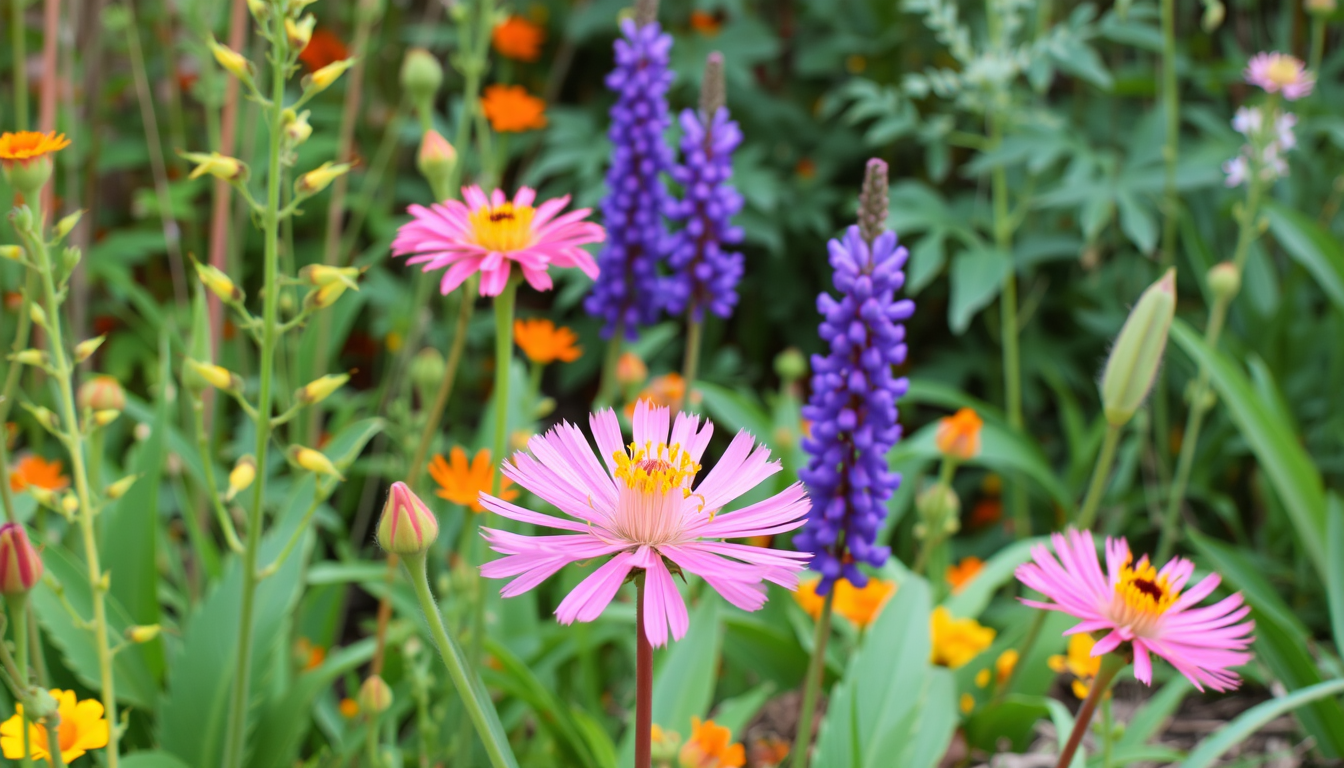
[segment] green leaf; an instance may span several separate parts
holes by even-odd
[[[1337,648],[1344,648],[1344,505],[1339,496],[1331,493],[1329,497],[1329,503],[1327,515],[1327,538],[1330,567],[1326,582],[1329,609],[1333,634]]]
[[[157,751],[139,752],[121,757],[120,765],[124,768],[191,768],[188,765],[169,753]]]
[[[1311,686],[1274,700],[1264,702],[1244,712],[1199,745],[1182,764],[1180,768],[1207,768],[1232,747],[1244,740],[1257,730],[1285,713],[1290,712],[1302,706],[1344,693],[1344,680],[1335,680]]]
[[[959,336],[969,328],[971,320],[977,312],[991,303],[998,294],[1011,268],[1011,258],[1002,252],[991,248],[962,251],[953,259],[950,274],[950,296],[948,312],[948,320],[951,330]]]
[[[572,717],[570,710],[530,668],[503,644],[488,637],[485,642],[486,651],[503,667],[498,673],[486,669],[485,679],[496,687],[526,703],[537,714],[537,723],[551,735],[564,757],[564,762],[579,765],[595,765],[596,758],[591,754],[585,734]]]
[[[1013,694],[998,702],[989,704],[977,710],[965,722],[965,732],[968,743],[973,747],[992,753],[1000,751],[998,745],[1001,739],[1008,739],[1011,743],[1011,752],[1025,752],[1033,739],[1035,722],[1049,715],[1049,709],[1040,696],[1025,696]]]
[[[759,711],[775,690],[774,684],[767,682],[733,698],[724,701],[716,708],[713,719],[715,723],[730,730],[734,735],[736,741],[743,741],[744,731],[751,720]]]
[[[1306,215],[1276,202],[1267,202],[1264,209],[1269,221],[1270,231],[1286,252],[1314,277],[1322,290],[1336,307],[1344,309],[1344,248],[1333,234]]]
[[[1062,703],[1054,699],[1046,698],[1045,702],[1049,710],[1052,721],[1055,727],[1056,735],[1059,748],[1062,751],[1074,727],[1074,717]],[[1069,768],[1085,768],[1087,760],[1085,746],[1079,744]]]
[[[998,552],[986,562],[979,573],[958,592],[947,598],[944,603],[955,616],[963,618],[978,618],[999,588],[1013,578],[1017,567],[1029,559],[1031,548],[1046,541],[1042,536],[1015,542]]]
[[[1117,750],[1142,747],[1161,730],[1165,723],[1179,707],[1184,698],[1193,690],[1193,685],[1182,675],[1178,675],[1173,678],[1136,710],[1116,744]]]
[[[758,440],[767,440],[773,435],[773,419],[763,404],[752,394],[732,390],[705,382],[697,381],[694,388],[701,396],[703,405],[707,413],[716,421],[716,425],[721,425],[731,432],[745,429]]]
[[[1171,334],[1179,346],[1201,367],[1210,370],[1212,383],[1232,418],[1270,480],[1296,530],[1300,542],[1322,579],[1327,578],[1328,570],[1325,554],[1325,497],[1322,478],[1296,436],[1274,416],[1272,409],[1261,400],[1243,372],[1223,354],[1211,348],[1186,324],[1179,319],[1173,322]]]

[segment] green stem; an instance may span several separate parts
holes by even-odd
[[[595,408],[599,409],[613,406],[616,398],[618,382],[617,377],[617,371],[622,352],[624,337],[624,322],[618,321],[607,347],[598,394],[595,403]]]
[[[377,715],[371,715],[368,719],[366,735],[366,755],[369,768],[380,768],[382,764],[378,750],[378,737],[379,733],[378,722],[379,719]]]
[[[1110,697],[1104,697],[1101,704],[1102,712],[1102,761],[1101,768],[1111,768],[1112,758],[1114,724]]]
[[[459,291],[459,311],[454,336],[445,367],[445,371],[421,432],[408,474],[410,488],[415,489],[425,469],[426,461],[441,418],[454,387],[456,375],[464,352],[467,335],[467,329],[474,307],[477,282],[474,277],[462,285]]]
[[[1019,655],[1020,662],[1012,667],[1005,678],[996,686],[992,702],[999,703],[1010,690],[1016,672],[1023,667],[1023,662],[1028,659],[1040,634],[1041,630],[1048,615],[1047,611],[1037,610],[1024,638]]]
[[[11,75],[14,86],[14,110],[15,130],[27,130],[29,123],[29,103],[26,63],[26,31],[23,14],[27,0],[10,0],[11,17],[10,21],[12,53]]]
[[[1128,662],[1113,654],[1107,654],[1103,659],[1101,668],[1093,682],[1091,688],[1076,717],[1071,734],[1056,764],[1056,768],[1069,768],[1082,739],[1088,728],[1094,712],[1098,704],[1104,697],[1116,675]]]
[[[1309,68],[1314,72],[1319,72],[1324,50],[1326,26],[1325,20],[1320,14],[1313,14],[1311,24],[1311,44],[1309,62]]]
[[[817,699],[824,681],[826,645],[830,634],[835,590],[834,585],[824,599],[822,611],[815,628],[813,652],[807,671],[793,751],[792,768],[808,768],[812,733],[812,723]]]
[[[16,666],[20,677],[15,681],[26,693],[31,687],[29,669],[29,635],[27,629],[27,593],[20,593],[6,598],[11,627],[11,633],[15,646]],[[30,729],[27,710],[24,709],[21,720],[23,751],[20,762],[23,768],[29,768],[33,765],[30,738]]]
[[[17,353],[28,347],[31,333],[31,315],[32,297],[39,291],[39,280],[36,270],[28,270],[16,327],[14,342],[11,347],[12,352]],[[3,390],[0,390],[0,425],[6,424],[11,405],[14,401],[13,395],[24,366],[15,362],[10,362],[5,377]],[[7,481],[0,479],[0,500],[3,504],[7,522],[14,522],[12,489]],[[0,434],[0,467],[9,467],[9,462],[5,436]]]
[[[49,716],[46,729],[48,734],[48,747],[52,768],[64,768],[65,764],[60,743],[60,717],[58,712]],[[117,727],[112,723],[113,728]]]
[[[698,374],[698,369],[703,333],[703,322],[693,319],[694,306],[688,311],[687,328],[687,337],[685,347],[683,366],[684,397],[683,401],[675,404],[675,410],[690,410],[692,388]]]
[[[1099,505],[1109,480],[1122,427],[1108,422],[1108,427],[1099,452],[1083,507],[1076,521],[1076,527],[1081,530],[1090,529],[1094,522]]]
[[[1162,64],[1162,80],[1161,85],[1165,131],[1165,142],[1162,152],[1165,167],[1163,209],[1164,222],[1161,263],[1164,268],[1175,264],[1179,199],[1176,184],[1176,174],[1179,146],[1179,96],[1176,64],[1177,54],[1175,31],[1175,0],[1161,0]]]
[[[505,456],[508,434],[509,392],[513,344],[512,330],[517,290],[522,278],[511,274],[506,285],[494,302],[495,326],[495,386],[493,396],[495,407],[495,418],[491,459],[496,463],[502,462]],[[502,473],[495,470],[492,474],[491,493],[497,497],[500,492]]]
[[[280,158],[286,70],[289,57],[286,40],[277,23],[272,32],[272,85],[267,185],[267,205],[263,214],[264,266],[263,325],[260,359],[257,435],[255,454],[258,470],[253,486],[253,502],[249,511],[246,543],[243,554],[242,599],[238,625],[237,654],[223,764],[224,768],[240,768],[244,764],[246,749],[246,726],[250,680],[255,594],[258,581],[257,562],[261,540],[262,514],[265,497],[267,457],[271,431],[272,394],[277,330],[280,186]]]
[[[414,589],[419,606],[426,617],[432,638],[482,742],[494,768],[517,768],[506,739],[501,739],[482,705],[483,687],[478,680],[468,677],[468,669],[460,651],[446,631],[440,612],[429,587],[426,570],[425,554],[404,556],[403,562]]]

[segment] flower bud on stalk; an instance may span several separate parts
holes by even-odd
[[[246,0],[250,13],[259,24],[263,23],[269,18],[270,12],[270,3],[266,0]]]
[[[58,508],[60,501],[57,496],[53,491],[37,486],[30,486],[25,490],[41,505],[53,509]]]
[[[922,538],[929,535],[939,537],[956,532],[960,527],[960,499],[954,489],[944,483],[938,483],[919,493],[914,504],[922,522],[916,526],[916,536]]]
[[[30,542],[24,527],[18,523],[6,523],[0,526],[0,593],[8,597],[27,594],[43,576],[44,566],[38,554]]]
[[[1124,324],[1107,361],[1101,383],[1101,395],[1107,422],[1114,426],[1121,426],[1128,422],[1147,396],[1162,360],[1175,308],[1175,270],[1170,269],[1141,295]]]
[[[332,476],[340,480],[344,480],[343,476],[327,456],[319,451],[302,446],[292,446],[289,450],[289,457],[291,461],[306,470],[318,475]]]
[[[217,63],[224,69],[249,86],[253,84],[253,66],[245,57],[228,47],[217,42],[212,36],[208,45]]]
[[[417,168],[433,188],[446,185],[458,161],[456,149],[440,134],[433,129],[425,134],[417,155]]]
[[[102,427],[106,426],[116,420],[121,414],[121,410],[109,409],[94,412],[93,417],[94,422],[97,426]]]
[[[133,643],[140,644],[149,642],[157,638],[161,631],[161,626],[157,624],[151,625],[137,625],[128,627],[125,631],[125,636],[127,640]]]
[[[311,39],[316,22],[315,16],[309,14],[300,19],[286,18],[284,24],[286,36],[292,48],[301,51],[306,47]]]
[[[310,110],[306,110],[297,114],[291,109],[286,109],[283,115],[283,129],[291,147],[299,146],[311,136],[313,129],[309,121]]]
[[[207,174],[219,179],[227,181],[246,181],[249,175],[248,165],[239,160],[213,151],[209,153],[189,152],[178,152],[181,157],[197,165],[189,174],[189,179],[196,179]]]
[[[10,359],[18,363],[38,367],[46,367],[48,358],[47,352],[33,349],[26,349],[10,355]]]
[[[403,90],[411,100],[416,109],[423,113],[430,110],[444,77],[442,66],[432,53],[423,48],[412,48],[407,53],[400,72],[400,80]]]
[[[808,375],[809,365],[806,357],[797,347],[789,347],[777,355],[774,361],[774,368],[776,373],[785,384],[796,382]]]
[[[239,303],[245,298],[244,292],[222,271],[215,267],[197,262],[195,265],[198,277],[202,283],[213,293],[223,301],[227,303]]]
[[[126,403],[124,392],[119,382],[114,377],[107,375],[100,375],[92,378],[84,383],[79,389],[77,395],[77,402],[81,408],[95,411],[110,410],[123,411]]]
[[[139,478],[139,474],[125,476],[116,481],[105,489],[105,494],[109,499],[116,500],[125,495]]]
[[[302,279],[315,286],[322,287],[335,283],[340,283],[353,290],[359,290],[356,280],[364,270],[357,267],[336,267],[325,265],[308,265],[301,269],[299,274]]]
[[[393,695],[390,688],[380,675],[371,675],[360,687],[358,698],[360,710],[367,713],[371,716],[377,716],[389,709],[393,701]]]
[[[350,374],[342,374],[332,375],[328,374],[313,381],[298,389],[295,393],[295,399],[299,402],[305,404],[311,404],[323,401],[347,382],[350,378]]]
[[[62,265],[67,275],[72,272],[80,262],[82,258],[82,252],[80,248],[72,246],[63,249],[61,255]]]
[[[256,476],[256,460],[250,453],[239,458],[229,475],[229,488],[225,496],[225,501],[231,501],[239,493],[251,486]]]
[[[68,518],[72,518],[79,510],[80,506],[78,497],[73,493],[67,493],[61,500],[60,505],[62,510]]]
[[[356,59],[352,57],[329,64],[307,76],[301,81],[303,86],[316,92],[320,92],[331,86],[343,73],[354,65]]]
[[[411,361],[409,373],[413,385],[419,394],[422,400],[437,388],[446,372],[446,362],[442,354],[436,349],[432,347],[426,347],[418,352]]]
[[[15,245],[4,245],[0,247],[0,258],[12,261],[22,261],[25,255],[25,251],[21,246]]]
[[[295,193],[301,195],[314,195],[322,191],[337,178],[345,174],[353,167],[353,163],[346,163],[338,164],[328,161],[317,168],[301,175],[295,182]]]
[[[105,334],[100,336],[85,340],[77,344],[74,349],[74,355],[76,363],[81,363],[91,357],[96,350],[101,347],[106,338]]]
[[[207,384],[223,391],[231,393],[241,392],[243,387],[242,378],[220,366],[204,363],[187,357],[186,364],[191,373]],[[190,387],[194,382],[187,382]]]
[[[47,317],[44,309],[38,303],[31,303],[29,310],[30,320],[36,326],[45,328],[47,324]]]
[[[1214,266],[1209,270],[1207,278],[1209,289],[1216,299],[1224,301],[1229,301],[1236,296],[1240,289],[1241,283],[1241,274],[1232,262],[1223,262]]]
[[[346,283],[333,282],[322,286],[310,292],[305,298],[305,305],[311,309],[323,309],[333,305],[347,289]]]
[[[377,538],[379,545],[386,551],[403,557],[424,554],[438,537],[438,524],[434,515],[419,497],[404,482],[397,482],[392,485],[378,525]]]
[[[55,434],[59,432],[60,424],[59,419],[54,412],[42,406],[36,406],[25,403],[23,405],[38,423],[51,433]]]
[[[63,239],[71,232],[81,219],[84,211],[80,210],[76,211],[60,219],[57,223],[54,232],[56,241]]]

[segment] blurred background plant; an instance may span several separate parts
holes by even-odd
[[[553,291],[520,290],[516,325],[495,323],[474,279],[441,297],[438,280],[388,256],[408,205],[458,197],[462,183],[572,197],[571,208],[598,208],[607,190],[613,49],[627,0],[285,0],[6,0],[0,128],[65,133],[41,201],[5,178],[0,195],[41,214],[2,232],[0,344],[11,345],[0,411],[6,519],[24,523],[46,566],[23,608],[35,685],[103,701],[113,737],[82,760],[145,767],[488,764],[463,700],[437,663],[412,583],[398,577],[373,542],[378,513],[392,481],[407,481],[437,515],[441,534],[428,552],[429,586],[491,695],[520,766],[626,766],[635,693],[634,604],[623,599],[593,623],[559,628],[548,614],[591,568],[568,569],[544,588],[505,601],[476,575],[479,494],[500,480],[493,463],[560,418],[583,424],[608,367],[608,399],[623,413],[638,396],[699,411],[717,422],[716,445],[745,428],[770,446],[785,468],[744,501],[782,490],[806,464],[809,355],[825,352],[815,297],[833,287],[826,242],[852,223],[867,157],[890,165],[890,227],[909,251],[903,291],[918,307],[906,322],[902,438],[887,459],[902,476],[878,536],[895,554],[862,589],[841,581],[821,663],[815,766],[928,766],[1009,751],[1054,750],[1097,667],[1059,633],[1069,624],[1017,604],[1011,575],[1038,536],[1082,519],[1144,551],[1181,552],[1246,596],[1258,626],[1247,686],[1219,717],[1310,689],[1286,727],[1293,760],[1344,758],[1344,708],[1330,686],[1344,667],[1344,346],[1344,126],[1340,13],[1333,0],[1256,4],[994,0],[983,5],[930,0],[689,0],[656,10],[670,39],[668,107],[695,117],[711,53],[721,53],[724,102],[742,137],[729,151],[744,271],[731,313],[662,313],[617,348],[582,306],[594,283],[579,270],[552,270]],[[655,655],[654,761],[672,765],[783,765],[797,736],[802,687],[824,602],[810,581],[795,600],[776,587],[762,612],[736,612],[691,578],[691,632]],[[1209,749],[1162,733],[1164,720],[1222,705],[1160,667],[1153,697],[1122,686],[1100,704],[1097,765],[1210,760]],[[1171,270],[1174,321],[1150,387],[1117,413],[1102,374],[1132,307]],[[1315,80],[1305,95],[1291,68],[1242,73],[1260,51],[1295,53]],[[33,245],[59,239],[76,257],[52,251],[47,295]],[[670,119],[663,142],[685,164],[683,124]],[[662,180],[679,200],[690,165]],[[12,692],[0,687],[0,714],[14,713]]]

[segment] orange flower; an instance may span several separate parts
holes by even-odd
[[[716,724],[711,720],[702,722],[698,717],[692,717],[692,734],[680,751],[679,760],[683,768],[740,768],[745,765],[745,748],[740,744],[731,744],[731,730]]]
[[[986,497],[978,500],[972,508],[969,524],[973,529],[990,525],[999,521],[1002,516],[1002,501],[996,497]]]
[[[535,62],[539,57],[546,34],[544,28],[519,16],[511,15],[503,22],[494,27],[492,34],[492,44],[496,51],[507,58],[528,62]]]
[[[321,646],[313,643],[305,637],[300,637],[295,643],[295,658],[305,671],[310,671],[321,666],[326,657],[326,650]]]
[[[485,88],[482,107],[494,130],[498,132],[520,132],[543,128],[547,125],[544,101],[529,94],[523,86],[492,85]]]
[[[69,479],[62,474],[62,462],[58,460],[48,461],[37,455],[27,455],[20,459],[10,471],[10,488],[17,492],[22,491],[29,487],[36,487],[54,491],[65,489],[69,484]]]
[[[980,558],[973,556],[968,556],[959,563],[948,567],[946,573],[946,580],[952,585],[953,593],[960,593],[982,569],[984,564]]]
[[[627,404],[625,410],[627,417],[633,418],[635,404],[640,400],[647,400],[657,406],[666,407],[682,402],[686,392],[685,381],[679,373],[672,372],[653,379],[647,387],[640,392],[635,401]]]
[[[693,11],[690,16],[690,24],[693,29],[702,35],[707,36],[714,36],[719,33],[721,26],[721,21],[713,14],[703,11]]]
[[[940,420],[938,424],[935,439],[938,449],[945,455],[964,461],[973,458],[979,454],[981,447],[980,435],[983,422],[976,412],[969,408],[962,408],[953,415]]]
[[[429,474],[441,488],[435,493],[440,497],[467,508],[476,513],[485,512],[478,495],[483,491],[488,493],[492,486],[494,467],[491,461],[491,450],[485,449],[478,451],[469,466],[465,451],[459,445],[450,452],[451,463],[440,454],[434,456],[428,467]],[[506,477],[502,482],[499,497],[507,501],[517,498],[518,490],[508,490],[512,484]]]
[[[317,28],[313,32],[308,43],[299,54],[299,59],[310,72],[316,71],[335,62],[343,60],[349,57],[348,49],[342,40],[332,32],[324,28]]]
[[[347,719],[352,719],[359,714],[359,708],[358,704],[354,699],[348,698],[344,698],[339,702],[338,709],[341,715]]]
[[[40,158],[69,146],[70,142],[63,134],[58,134],[53,131],[46,134],[30,131],[0,133],[0,159],[6,167],[11,167],[16,160],[25,164],[29,161]]]
[[[752,749],[752,762],[763,768],[775,768],[782,766],[790,753],[791,745],[784,740],[771,736],[754,742]]]
[[[514,337],[517,344],[532,362],[544,365],[560,360],[567,363],[577,360],[583,348],[575,345],[577,334],[567,327],[555,325],[552,321],[545,319],[533,319],[529,320],[514,320]]]
[[[618,360],[616,371],[616,378],[619,384],[623,387],[635,386],[641,384],[647,379],[648,373],[647,367],[640,357],[633,352],[625,351]]]
[[[860,628],[866,628],[875,620],[888,600],[895,594],[897,587],[895,583],[873,577],[864,588],[855,588],[846,578],[836,581],[833,611]],[[819,618],[823,608],[824,598],[815,592],[819,579],[801,582],[794,598],[814,619]]]

